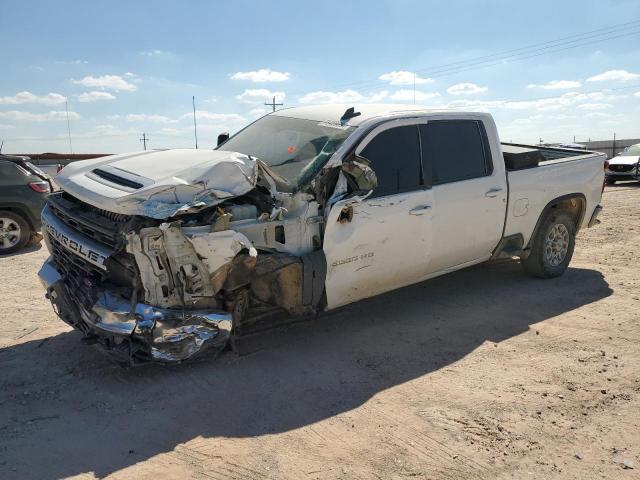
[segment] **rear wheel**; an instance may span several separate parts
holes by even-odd
[[[24,247],[30,239],[32,235],[32,231],[26,220],[19,214],[9,211],[0,210],[0,255],[12,253]]]
[[[568,267],[573,254],[575,243],[575,222],[572,216],[562,211],[551,212],[546,215],[533,240],[529,257],[520,261],[526,273],[541,278],[550,278],[562,275]]]

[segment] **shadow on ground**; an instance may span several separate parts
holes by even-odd
[[[28,254],[39,250],[43,247],[42,242],[35,243],[37,244],[28,245],[17,251],[9,254],[4,254],[0,253],[0,258],[7,258],[15,256]]]
[[[174,367],[147,367],[123,370],[91,348],[82,346],[76,333],[64,333],[48,339],[19,344],[0,351],[2,378],[0,440],[0,478],[60,478],[91,471],[101,477],[161,453],[197,437],[252,437],[283,432],[302,427],[360,406],[378,392],[433,372],[466,356],[485,341],[500,342],[526,331],[528,327],[608,296],[613,292],[598,271],[572,268],[559,279],[541,280],[525,277],[516,261],[468,269],[355,304],[334,314],[265,337],[264,349],[243,358],[227,352],[217,359]]]

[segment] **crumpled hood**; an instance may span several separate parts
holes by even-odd
[[[612,158],[609,160],[609,164],[612,165],[618,164],[619,165],[632,165],[638,163],[640,156],[634,155],[625,156],[627,155],[621,155]]]
[[[258,172],[257,161],[249,156],[235,152],[208,150],[174,149],[159,151],[146,151],[115,155],[71,163],[61,171],[55,179],[62,189],[83,201],[104,210],[131,215],[139,215],[161,219],[215,205],[229,198],[242,195],[255,188]]]

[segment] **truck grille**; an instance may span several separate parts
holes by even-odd
[[[123,224],[130,220],[131,216],[106,211],[89,205],[67,194],[50,195],[48,204],[52,213],[68,226],[86,236],[115,250],[123,246],[124,239],[121,235]]]
[[[64,192],[49,195],[47,207],[50,215],[70,229],[78,233],[77,241],[84,237],[107,247],[105,251],[111,252],[104,263],[106,270],[92,263],[86,258],[72,251],[53,235],[47,229],[46,234],[54,265],[64,279],[72,295],[88,309],[95,303],[98,287],[103,288],[107,285],[117,289],[125,295],[131,295],[137,274],[134,257],[124,251],[126,241],[122,233],[128,230],[127,224],[133,217],[103,210],[89,205]]]
[[[106,272],[95,266],[81,257],[72,253],[67,250],[54,238],[48,234],[48,239],[51,249],[51,254],[55,267],[62,276],[75,297],[81,301],[86,308],[90,308],[95,303],[95,299],[91,292],[91,286],[96,283],[104,281]]]
[[[613,165],[609,165],[609,170],[613,171],[614,172],[628,172],[634,169],[637,166],[634,164],[630,165],[620,164],[615,164]]]

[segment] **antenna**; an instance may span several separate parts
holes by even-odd
[[[276,106],[282,106],[285,104],[281,103],[276,103],[276,97],[274,96],[272,97],[272,101],[271,103],[265,102],[264,105],[267,106],[271,106],[274,113],[276,110]]]
[[[195,100],[195,96],[192,96],[193,110],[194,133],[195,141],[195,148],[198,149],[197,127],[196,120],[196,115]]]
[[[143,143],[143,147],[146,152],[147,146],[147,142],[149,141],[149,137],[145,134],[147,133],[143,133],[141,138],[139,140]]]
[[[73,154],[72,143],[71,139],[70,124],[69,116],[68,103],[69,102],[65,101],[66,117],[68,134],[68,138],[70,154]]]

